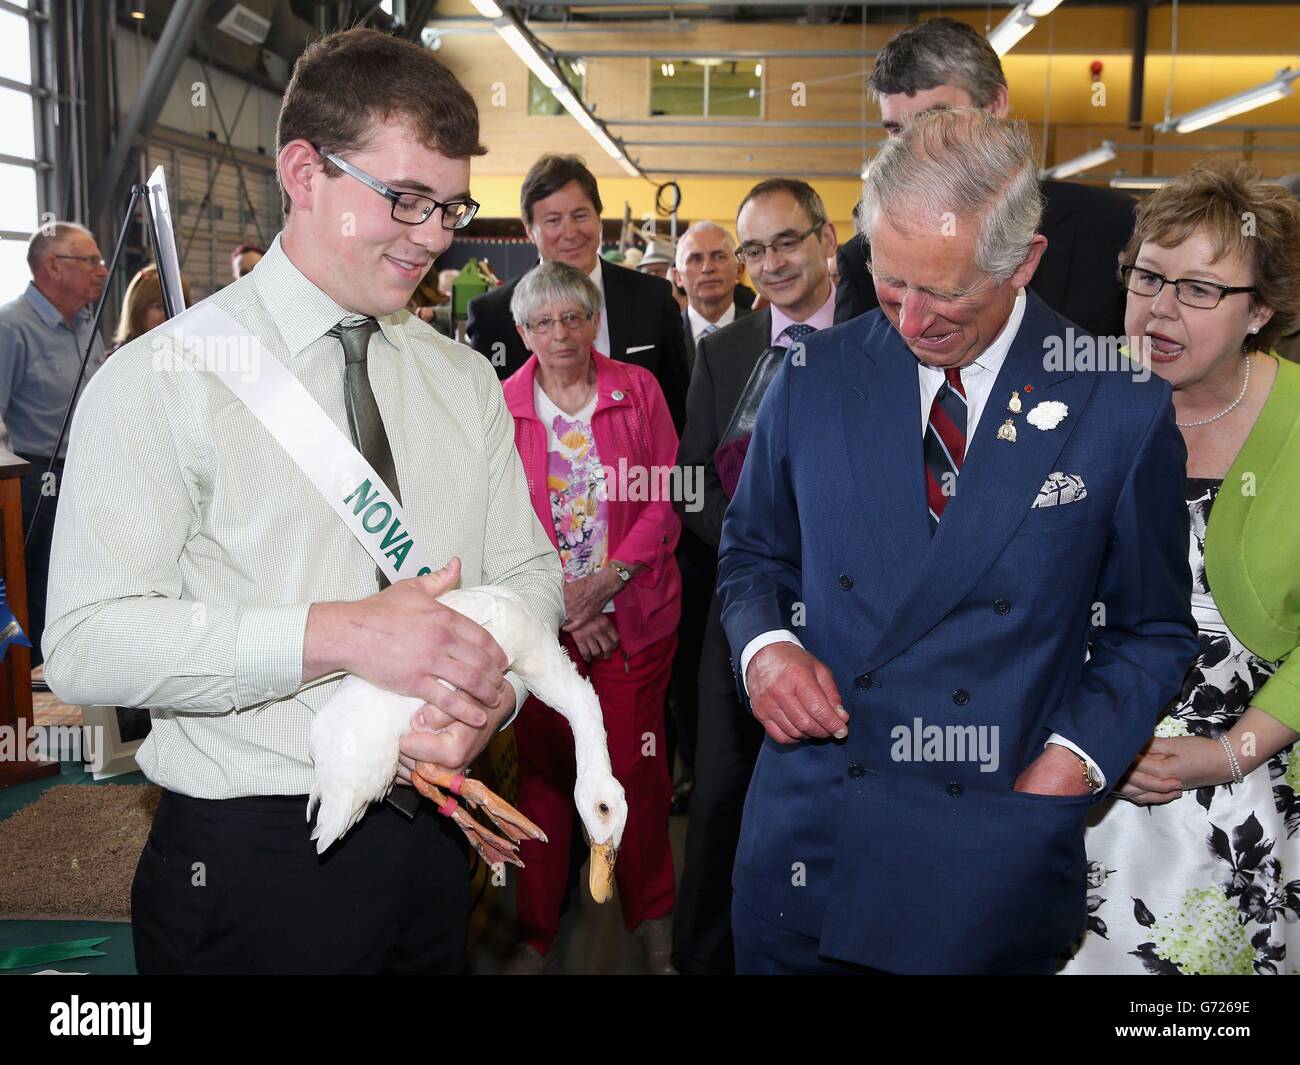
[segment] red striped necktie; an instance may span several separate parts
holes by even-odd
[[[967,403],[958,368],[946,368],[945,381],[936,394],[931,406],[924,439],[924,452],[927,498],[932,532],[936,529],[948,501],[955,491],[956,481],[964,460],[967,430]]]

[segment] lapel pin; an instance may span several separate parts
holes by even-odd
[[[1014,414],[1019,414],[1022,410],[1022,405],[1018,391],[1013,391],[1008,406],[1009,411]]]
[[[1007,418],[997,431],[996,436],[998,440],[1006,440],[1015,444],[1017,437],[1016,428],[1012,419]]]

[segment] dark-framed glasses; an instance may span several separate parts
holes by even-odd
[[[1132,265],[1120,268],[1121,279],[1127,291],[1146,297],[1155,297],[1166,284],[1174,285],[1176,299],[1185,306],[1201,309],[1214,309],[1226,295],[1245,293],[1258,293],[1255,287],[1227,286],[1200,279],[1169,279],[1152,271]]]
[[[737,249],[735,254],[738,260],[747,265],[756,265],[764,259],[768,248],[772,249],[777,255],[784,258],[794,253],[807,238],[824,227],[827,222],[821,221],[802,233],[781,236],[769,243],[755,241],[747,242]]]
[[[557,323],[562,324],[566,332],[570,332],[579,328],[584,324],[591,321],[594,316],[590,313],[567,312],[557,317],[543,317],[531,320],[526,323],[527,330],[534,335],[547,336],[552,333]]]
[[[333,153],[321,153],[323,157],[347,174],[371,188],[390,201],[393,220],[412,226],[423,224],[438,208],[442,211],[441,223],[443,228],[449,230],[459,230],[470,224],[481,204],[470,198],[445,202],[424,195],[396,190]]]

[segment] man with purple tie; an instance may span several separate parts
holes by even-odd
[[[687,420],[677,460],[684,469],[698,471],[703,505],[680,508],[684,526],[716,553],[726,510],[733,496],[747,438],[727,439],[738,406],[753,407],[761,397],[759,381],[749,384],[766,352],[795,348],[816,331],[832,326],[836,292],[827,268],[836,246],[836,233],[818,193],[802,180],[775,177],[753,186],[739,206],[736,229],[741,245],[735,252],[770,305],[699,339],[687,401]],[[734,973],[730,885],[745,795],[763,732],[737,698],[720,603],[710,586],[711,600],[699,664],[699,714],[695,774],[684,866],[674,919],[673,963],[683,975]]]
[[[1026,288],[1044,251],[1036,162],[1023,126],[974,109],[920,115],[872,161],[860,207],[880,309],[804,339],[805,359],[787,358],[766,393],[721,537],[719,595],[739,686],[766,734],[748,792],[734,875],[733,930],[741,972],[1051,973],[1085,923],[1083,823],[1090,806],[1115,785],[1147,738],[1158,710],[1176,693],[1198,646],[1189,607],[1182,447],[1167,386],[1137,366],[1076,370],[1051,358],[1069,324]],[[1069,501],[1049,489],[1065,475],[1080,485]]]

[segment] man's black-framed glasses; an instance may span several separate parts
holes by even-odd
[[[322,153],[322,157],[389,200],[393,219],[404,224],[413,226],[422,224],[440,207],[442,212],[441,222],[443,229],[458,230],[468,225],[479,210],[480,204],[471,198],[446,202],[442,202],[427,196],[396,190],[332,153]]]
[[[767,244],[755,241],[747,242],[737,249],[735,254],[738,260],[747,265],[756,265],[763,260],[769,247],[779,256],[787,257],[797,251],[799,247],[809,236],[823,228],[827,223],[823,220],[801,233],[782,236]]]
[[[1169,279],[1153,271],[1130,265],[1120,268],[1121,278],[1127,291],[1146,297],[1154,298],[1166,284],[1173,284],[1177,301],[1189,307],[1201,309],[1214,309],[1226,295],[1245,293],[1257,293],[1256,287],[1226,286],[1200,279]]]

